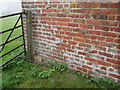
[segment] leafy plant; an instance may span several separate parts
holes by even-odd
[[[84,73],[83,75],[82,73],[82,77],[89,78],[89,74],[88,73]]]
[[[67,70],[67,64],[60,62],[52,66],[52,70],[53,69],[57,71],[63,72]]]
[[[40,72],[39,75],[40,78],[42,79],[50,77],[55,70],[54,69],[50,69],[50,70]]]

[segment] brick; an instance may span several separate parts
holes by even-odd
[[[69,8],[69,4],[64,4],[64,8]]]
[[[62,14],[57,14],[58,17],[66,17],[68,15],[66,14],[60,13]]]
[[[70,32],[65,32],[66,35],[72,36],[76,36],[76,33]]]
[[[105,52],[99,52],[99,54],[107,57],[113,58],[113,55],[109,54]]]
[[[120,61],[112,59],[107,58],[106,61],[111,63],[120,65]]]
[[[86,40],[82,38],[73,38],[73,40],[80,42],[86,42]]]
[[[100,8],[108,8],[108,4],[106,3],[101,3]]]
[[[89,10],[88,8],[87,12],[91,14],[91,13],[95,14],[99,14],[100,17],[102,10],[100,9],[91,9]]]
[[[71,49],[67,49],[68,52],[73,52],[75,51]]]
[[[115,55],[114,58],[119,60],[120,59],[120,55]]]
[[[101,68],[99,69],[106,70],[106,67],[99,67]]]
[[[120,69],[120,65],[115,64],[117,65],[112,65],[112,67],[119,70]]]
[[[86,13],[86,9],[73,9],[72,12],[75,13]]]
[[[81,71],[87,72],[87,70],[83,68],[79,67],[76,68],[79,70],[83,70]]]
[[[109,22],[109,25],[112,26],[117,26],[118,24],[118,22]]]
[[[118,10],[116,9],[112,10],[114,9],[104,9],[106,10],[102,10],[102,14],[110,14],[117,15],[118,14]]]
[[[99,41],[93,41],[93,39],[90,43],[90,44],[99,45]]]
[[[120,39],[115,39],[115,43],[120,43]]]
[[[78,27],[78,24],[70,23],[68,23],[68,26],[74,27]]]
[[[100,35],[100,34],[102,32],[98,31],[89,30],[89,34]]]
[[[44,2],[36,1],[38,2],[34,2],[37,4],[42,4]]]
[[[63,8],[63,4],[58,4],[58,8]]]
[[[106,32],[102,32],[103,37],[104,36],[113,37],[115,37],[113,38],[118,37],[118,33]]]
[[[101,21],[97,20],[87,20],[86,23],[89,24],[101,25]]]
[[[117,16],[116,20],[119,21],[120,21],[120,16]]]
[[[69,36],[65,36],[65,35],[61,37],[64,39],[70,39],[70,37]]]
[[[119,8],[119,6],[120,8],[119,3],[110,3],[109,6],[109,8]]]
[[[62,9],[62,12],[67,13],[68,13],[72,10],[68,9]]]
[[[77,28],[75,28],[74,30],[73,28],[73,32],[80,32],[81,29]]]
[[[109,31],[110,29],[110,27],[101,26],[97,26],[96,24],[95,29],[98,30]]]
[[[52,13],[47,16],[49,16],[54,17],[58,15],[56,13]]]
[[[62,43],[61,46],[63,47],[70,48],[70,45]]]
[[[68,41],[68,44],[72,45],[76,45],[78,43],[74,41]]]
[[[108,20],[115,20],[115,16],[113,15],[109,15],[108,18]]]
[[[100,3],[92,3],[92,8],[99,8],[100,7]]]
[[[51,9],[50,12],[59,12],[59,10],[55,9]]]
[[[45,8],[45,5],[38,5],[39,8]]]
[[[93,50],[88,53],[92,53],[97,54],[99,52],[95,50]]]
[[[79,27],[85,29],[93,29],[93,25],[83,24],[79,24]]]
[[[95,69],[96,72],[97,70],[97,72],[105,75],[108,74],[104,71],[99,69]]]
[[[89,35],[85,34],[77,33],[77,35],[78,37],[89,38]]]
[[[85,47],[90,48],[91,46],[91,45],[84,43],[80,43],[79,46],[81,47]]]
[[[62,21],[65,22],[71,22],[72,20],[68,18],[62,18]]]
[[[78,23],[85,23],[85,20],[83,19],[74,19],[73,22]]]
[[[57,8],[59,6],[56,4],[52,4],[53,9],[54,8]]]
[[[93,63],[91,62],[87,62],[88,65],[93,65]]]
[[[68,26],[68,23],[62,22],[53,22],[55,23],[51,25],[57,25],[64,26]]]
[[[99,19],[100,15],[96,14],[94,14],[91,16],[95,19]]]
[[[70,6],[70,8],[76,8],[77,6],[77,4],[75,3],[71,3]]]
[[[86,57],[83,59],[96,63],[99,61],[97,60],[92,58]]]
[[[114,38],[106,38],[106,41],[109,42],[114,42]]]
[[[59,18],[51,18],[52,21],[61,21],[63,19]]]
[[[101,41],[104,41],[105,39],[105,37],[98,36],[97,39]]]
[[[77,6],[77,8],[83,8],[83,3],[78,3]]]
[[[97,36],[92,35],[91,34],[90,39],[97,39]]]
[[[108,74],[111,76],[115,78],[120,78],[120,75],[114,74]]]
[[[43,20],[51,21],[51,18],[45,17],[40,18]]]
[[[82,68],[86,68],[92,70],[94,68],[84,65],[83,64]]]
[[[90,8],[90,5],[92,4],[88,3],[84,3],[84,8]]]
[[[62,30],[72,32],[73,29],[68,27],[62,27]]]
[[[50,12],[50,9],[42,9],[42,12]]]
[[[89,54],[84,52],[78,51],[79,56],[80,55],[84,55],[85,56]]]
[[[103,65],[106,66],[110,66],[112,64],[106,63],[108,62],[100,61],[98,60],[97,64]]]
[[[68,14],[68,17],[77,18],[79,18],[79,14]]]

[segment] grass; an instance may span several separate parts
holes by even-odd
[[[63,72],[58,72],[58,71],[52,74],[52,76],[47,78],[42,79],[39,77],[39,73],[43,71],[51,69],[49,68],[51,67],[47,67],[41,64],[37,64],[24,61],[22,59],[22,62],[20,57],[18,60],[10,62],[12,63],[10,64],[9,64],[5,67],[3,69],[2,75],[3,81],[2,86],[3,84],[3,88],[97,88],[96,84],[92,83],[89,83],[85,82],[89,79],[80,76],[74,71],[68,69],[67,71]]]
[[[3,31],[13,28],[19,16],[12,16],[10,17],[5,18],[1,19],[0,18],[0,22],[3,22],[1,23],[0,24],[1,24],[0,27],[1,25],[0,29],[1,28],[0,32]],[[22,44],[23,42],[23,41],[22,37],[18,39],[7,44],[6,45],[2,52],[0,53],[0,57],[1,56],[13,49],[18,46]],[[23,51],[23,47],[22,47],[18,49],[17,49],[13,52],[12,52],[5,56],[1,59],[0,60],[0,64],[2,64],[14,57],[18,54]],[[16,37],[22,35],[22,28],[21,27],[16,29],[15,29],[11,36],[9,40],[11,40]],[[5,43],[5,42],[11,31],[8,31],[8,32],[1,34],[0,33],[0,37],[2,37],[2,42],[1,40],[0,44]],[[21,25],[21,21],[19,21],[17,25],[17,26],[20,25]],[[3,46],[0,46],[0,50],[2,47]]]
[[[8,64],[4,67],[3,66],[2,73],[2,84],[3,88],[101,88],[105,90],[109,90],[111,88],[115,88],[115,90],[120,90],[120,85],[112,81],[110,80],[112,79],[103,79],[95,78],[87,76],[87,74],[86,73],[82,74],[67,68],[67,70],[64,63],[45,63],[40,63],[42,64],[37,63],[33,63],[25,61],[23,57],[21,57],[16,60],[15,60]],[[53,71],[51,74],[48,72]],[[54,68],[54,72],[53,70]],[[0,74],[1,76],[1,72]],[[42,77],[41,75],[42,73]]]

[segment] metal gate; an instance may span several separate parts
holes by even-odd
[[[0,67],[4,66],[5,65],[11,61],[16,59],[18,57],[23,54],[26,55],[25,42],[24,36],[23,25],[22,16],[23,12],[20,13],[17,13],[4,16],[1,16],[0,19],[1,19],[14,16],[18,16],[17,20],[13,27],[13,28],[8,29],[3,31],[0,31],[0,35],[1,35],[7,32],[10,32],[4,43],[1,43],[0,46],[0,55],[1,53],[0,59],[1,59],[6,56],[12,52],[13,52],[17,49],[21,47],[23,47],[22,53],[21,51],[18,55],[16,55],[9,60],[6,60],[6,62],[1,64]],[[13,49],[9,51],[4,53],[3,55],[2,52],[6,47],[7,44],[20,38],[21,38],[22,38],[22,44],[21,44]],[[16,37],[12,39],[11,38],[10,40],[11,36],[15,30],[16,29],[20,28],[21,26],[21,29],[22,35]],[[20,25],[18,25],[18,23],[21,19]]]

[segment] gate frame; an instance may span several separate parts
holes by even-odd
[[[6,32],[11,31],[6,40],[5,43],[0,44],[1,47],[2,45],[1,51],[0,49],[0,54],[4,49],[4,48],[6,45],[7,44],[21,37],[23,37],[23,44],[20,45],[13,49],[1,56],[0,57],[1,58],[12,52],[17,49],[23,46],[24,46],[24,51],[14,57],[8,61],[7,61],[0,66],[1,67],[5,66],[7,64],[11,61],[15,59],[19,56],[23,54],[24,52],[25,56],[27,54],[26,51],[25,41],[24,32],[23,23],[22,14],[26,14],[23,12],[19,12],[21,13],[16,13],[3,16],[0,17],[0,19],[2,19],[8,17],[19,15],[20,15],[17,20],[16,23],[15,23],[13,28],[6,30],[0,32],[0,34],[2,34]],[[19,36],[14,38],[15,39],[9,40],[11,36],[15,29],[19,28],[22,27],[22,35]],[[17,26],[18,23],[21,18],[21,25]]]

